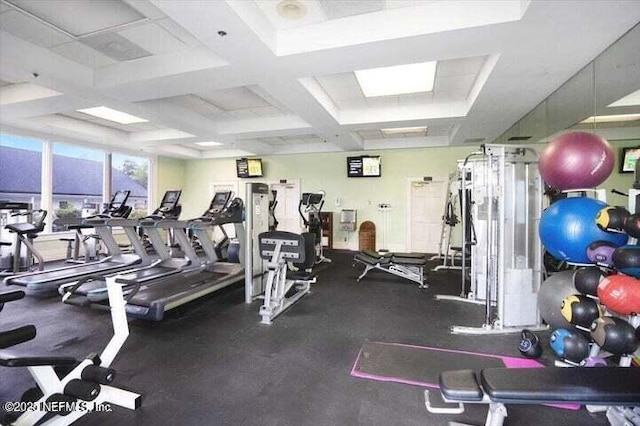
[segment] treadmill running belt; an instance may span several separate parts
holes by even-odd
[[[124,266],[123,262],[115,262],[106,260],[98,263],[83,264],[72,268],[58,270],[44,271],[44,273],[31,275],[29,274],[17,277],[11,281],[17,284],[22,285],[53,281],[69,277],[72,278],[78,275],[88,275],[102,271]]]
[[[172,297],[176,297],[183,293],[188,292],[195,288],[205,284],[209,285],[212,282],[228,276],[228,274],[213,272],[201,272],[190,277],[178,277],[158,283],[153,283],[148,286],[142,286],[138,293],[129,301],[130,304],[142,306],[148,306],[153,302],[157,300]]]

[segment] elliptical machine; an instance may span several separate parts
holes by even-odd
[[[331,259],[324,257],[323,252],[322,238],[323,236],[323,225],[321,215],[321,210],[324,204],[325,191],[321,190],[314,193],[309,192],[303,193],[298,208],[299,212],[307,232],[314,234],[314,240],[316,257],[315,264],[318,264],[324,262],[330,263]]]

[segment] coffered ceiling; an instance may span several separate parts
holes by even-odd
[[[196,158],[441,146],[493,141],[615,41],[640,21],[638,1],[612,0],[594,1],[498,0],[471,1],[412,0],[0,0],[0,125],[5,132],[28,132],[64,140],[188,158]],[[381,96],[365,96],[354,71],[436,61],[433,90]],[[102,105],[147,120],[136,124],[119,124],[77,111]],[[195,142],[219,142],[214,146],[201,146]]]

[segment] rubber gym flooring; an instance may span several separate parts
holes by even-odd
[[[367,341],[389,342],[475,351],[501,355],[520,356],[517,350],[519,335],[489,336],[463,336],[449,334],[450,325],[480,325],[484,307],[433,300],[435,293],[459,294],[459,272],[429,272],[430,289],[419,289],[415,283],[374,270],[360,282],[355,282],[363,265],[353,266],[351,251],[334,251],[327,253],[334,263],[321,265],[317,282],[311,292],[268,326],[259,324],[258,303],[245,305],[242,283],[187,306],[160,323],[130,322],[131,335],[113,365],[117,372],[116,384],[145,395],[141,409],[134,412],[117,407],[110,413],[93,413],[78,421],[78,425],[262,425],[266,426],[341,425],[446,425],[451,421],[484,424],[487,405],[467,405],[465,413],[457,415],[428,414],[423,401],[423,389],[415,386],[355,378],[349,374],[362,344]],[[38,328],[38,338],[21,345],[20,351],[82,357],[93,351],[101,351],[111,336],[110,318],[106,313],[64,305],[57,298],[43,299],[26,298],[6,305],[0,316],[0,330],[33,322]],[[508,406],[506,425],[608,425],[604,415],[539,406]],[[0,373],[0,401],[19,401],[21,393],[34,384],[25,368],[1,368]],[[547,345],[548,333],[542,333],[545,346],[544,364],[553,362]]]

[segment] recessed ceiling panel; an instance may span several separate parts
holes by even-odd
[[[73,42],[64,44],[51,49],[56,53],[73,61],[92,68],[97,68],[117,63],[117,61],[103,54],[79,41],[75,41]]]
[[[385,4],[383,0],[369,0],[365,1],[357,0],[318,0],[322,10],[328,20],[338,19],[346,17],[381,11],[385,8]]]
[[[270,104],[247,87],[240,87],[238,88],[234,88],[214,91],[204,94],[198,93],[197,95],[221,109],[225,111],[234,111],[244,109],[272,106]]]
[[[74,36],[80,36],[107,29],[135,22],[144,19],[143,15],[120,0],[89,0],[55,1],[11,0],[7,1],[24,10]]]
[[[157,55],[181,50],[186,48],[185,44],[169,33],[162,27],[154,23],[142,24],[119,31],[118,34],[151,53]]]
[[[83,38],[82,41],[89,46],[109,57],[118,61],[125,61],[137,59],[144,57],[151,56],[151,53],[116,33],[101,33],[96,35]]]
[[[468,74],[477,75],[480,71],[486,59],[485,55],[477,57],[473,57],[439,61],[437,69],[437,77],[441,77],[457,75],[463,75]]]
[[[0,28],[22,39],[42,47],[51,47],[74,40],[72,38],[22,13],[15,10],[10,10],[0,15]]]

